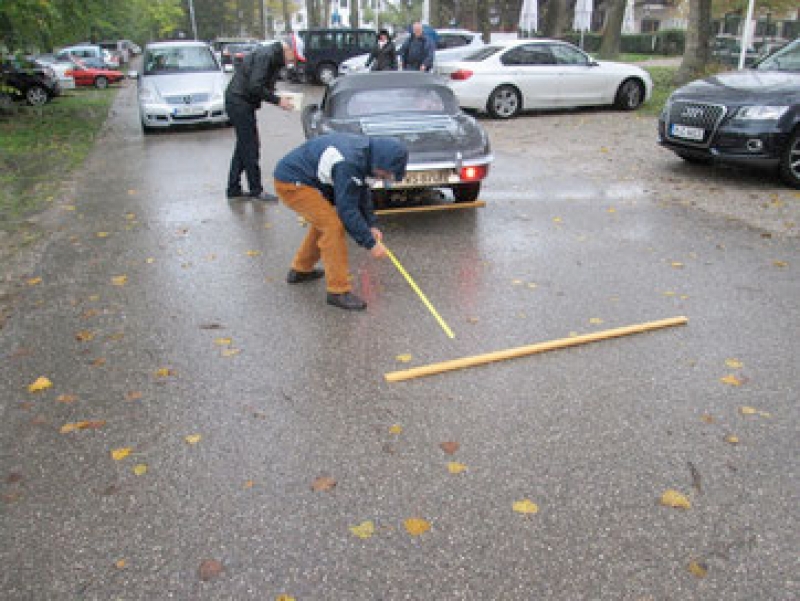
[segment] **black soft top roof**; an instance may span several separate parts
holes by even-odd
[[[436,86],[440,87],[445,85],[442,78],[437,75],[412,71],[384,71],[377,72],[352,74],[336,79],[328,91],[332,94],[337,94],[342,92],[369,89],[381,89]]]

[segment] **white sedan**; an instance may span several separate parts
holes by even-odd
[[[462,108],[488,112],[493,118],[508,119],[527,109],[553,109],[584,106],[612,105],[621,110],[635,110],[651,96],[653,84],[649,74],[639,67],[622,63],[598,61],[571,44],[555,40],[539,39],[528,39],[495,43],[485,46],[457,62],[441,63],[434,69],[446,78],[449,86],[454,92]]]

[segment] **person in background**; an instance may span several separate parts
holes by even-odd
[[[408,38],[402,48],[400,54],[402,61],[403,70],[419,71],[430,72],[433,66],[435,51],[435,46],[433,41],[424,34],[423,27],[421,22],[414,22],[412,29],[412,33]]]
[[[226,112],[236,131],[236,144],[231,162],[226,192],[229,199],[244,198],[267,201],[277,201],[277,197],[263,191],[259,162],[260,156],[260,144],[256,116],[256,112],[264,101],[290,111],[293,107],[291,100],[276,95],[275,88],[282,67],[294,61],[294,56],[288,44],[276,42],[269,45],[259,47],[245,56],[241,64],[237,67],[225,93],[225,106]],[[241,188],[241,175],[246,174],[249,189],[246,195]]]
[[[377,42],[377,46],[372,50],[366,63],[366,67],[373,71],[378,71],[397,70],[397,61],[396,48],[390,36],[389,32],[385,29],[381,29],[378,34]]]
[[[293,260],[287,279],[288,284],[305,283],[326,276],[327,303],[346,310],[364,310],[367,303],[351,292],[345,231],[361,246],[369,250],[374,259],[386,256],[382,233],[377,229],[371,194],[370,179],[382,179],[385,187],[391,187],[393,181],[401,181],[406,171],[408,152],[404,143],[398,139],[386,137],[370,137],[354,134],[334,133],[311,139],[295,149],[278,162],[274,172],[276,192],[284,203],[310,223],[308,232]],[[321,258],[325,271],[314,268]]]

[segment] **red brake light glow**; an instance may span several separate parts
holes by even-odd
[[[460,180],[470,182],[479,181],[485,178],[487,174],[487,166],[474,166],[462,167],[460,173]]]
[[[473,75],[473,71],[466,69],[459,69],[451,73],[450,78],[453,80],[461,81],[469,79]]]

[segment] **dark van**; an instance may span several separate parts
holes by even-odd
[[[297,70],[300,77],[307,81],[315,81],[326,85],[333,81],[338,74],[339,64],[351,57],[370,52],[375,46],[377,42],[377,33],[370,29],[325,28],[301,30],[296,33],[302,43],[296,44],[298,57]]]

